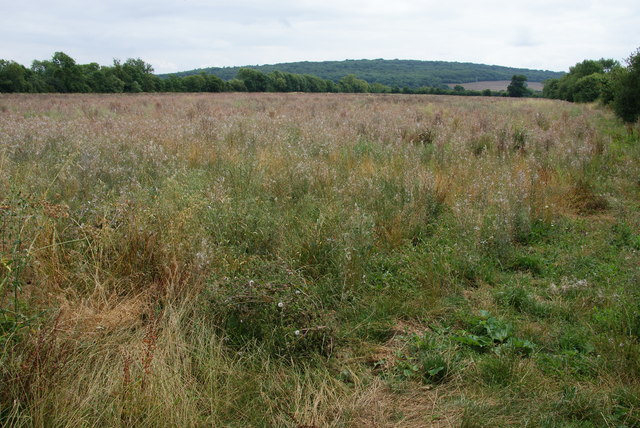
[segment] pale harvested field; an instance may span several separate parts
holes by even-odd
[[[506,80],[502,81],[484,81],[465,83],[458,84],[454,83],[448,83],[447,85],[451,88],[457,85],[463,86],[466,90],[482,90],[489,89],[493,91],[499,91],[503,90],[506,91],[510,81]],[[527,82],[527,86],[531,89],[535,91],[542,91],[544,85],[540,82]]]

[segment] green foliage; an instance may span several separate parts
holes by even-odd
[[[465,82],[477,80],[504,80],[508,74],[514,71],[526,73],[528,77],[538,81],[558,73],[471,64],[440,62],[370,60],[337,62],[328,68],[326,63],[304,63],[282,64],[274,66],[232,67],[220,69],[205,69],[159,76],[154,75],[152,66],[140,59],[114,60],[113,66],[109,67],[96,64],[76,64],[75,60],[62,52],[56,52],[51,60],[34,61],[30,70],[12,61],[0,60],[0,92],[97,92],[102,93],[137,92],[220,92],[225,91],[246,92],[311,92],[390,93],[460,95],[476,96],[485,95],[503,95],[505,92],[478,91],[466,90],[459,85],[449,90],[445,82]],[[396,84],[393,88],[389,82]],[[425,65],[434,69],[426,69]]]
[[[614,402],[613,407],[613,413],[621,425],[620,426],[637,428],[640,427],[640,388],[636,385],[618,388],[614,393],[613,398]]]
[[[425,383],[436,384],[442,383],[448,380],[452,376],[456,362],[447,354],[446,345],[437,341],[436,337],[425,332],[423,336],[416,334],[409,336],[406,348],[396,353],[396,362],[394,368],[396,373],[403,379],[419,380]]]
[[[604,74],[595,72],[595,73],[580,78],[575,82],[573,98],[575,102],[592,102],[597,100],[601,96],[607,78]]]
[[[63,52],[56,52],[50,60],[34,60],[30,70],[12,61],[0,60],[0,92],[62,92],[66,93],[89,92],[109,93],[130,92],[149,92],[165,90],[175,90],[173,85],[165,86],[160,78],[152,74],[154,69],[150,65],[139,59],[129,59],[122,63],[116,59],[112,67],[101,66],[95,63],[85,64],[76,64],[75,60]]]
[[[29,70],[23,66],[13,61],[0,60],[0,92],[29,92],[32,88],[28,81],[29,74]]]
[[[623,222],[618,222],[612,226],[611,243],[619,248],[628,248],[636,251],[640,251],[640,234],[634,232],[634,231],[627,223]]]
[[[489,355],[481,360],[478,365],[479,374],[483,382],[488,385],[507,386],[514,380],[514,375],[516,363],[516,359],[510,356],[503,356]]]
[[[602,398],[594,393],[580,391],[577,387],[569,387],[565,387],[561,397],[555,404],[553,409],[562,419],[574,422],[580,422],[582,426],[588,426],[587,423],[594,424],[590,426],[606,426],[606,420],[603,413],[603,407]]]
[[[206,83],[205,77],[202,75],[193,75],[183,78],[183,85],[184,89],[188,92],[199,92],[203,91]]]
[[[338,83],[341,90],[341,92],[347,92],[360,93],[369,92],[369,86],[367,82],[361,79],[358,79],[355,75],[352,74],[342,77]]]
[[[467,330],[458,330],[451,337],[454,341],[473,348],[480,351],[491,350],[498,353],[504,352],[508,350],[513,351],[527,355],[534,350],[534,346],[531,342],[517,338],[513,336],[513,327],[508,323],[501,319],[493,317],[488,311],[480,311],[479,316],[471,319]]]
[[[244,86],[245,86],[248,92],[266,92],[268,83],[267,80],[267,76],[260,72],[249,68],[243,68],[239,70],[236,78],[244,82]]]
[[[631,123],[636,122],[640,116],[640,47],[627,60],[627,67],[615,74],[615,80],[613,92],[613,104],[614,110],[619,117],[626,122]]]
[[[226,279],[220,282],[212,282],[208,291],[209,311],[220,321],[225,339],[230,346],[237,348],[259,345],[277,357],[298,358],[318,353],[327,355],[331,350],[335,339],[331,320],[327,312],[323,310],[319,300],[302,284],[295,284],[276,281],[266,282],[243,279],[234,280]]]
[[[7,342],[19,340],[23,332],[36,318],[30,314],[22,296],[22,291],[25,281],[25,270],[29,264],[29,258],[25,246],[23,231],[24,224],[32,215],[33,208],[30,200],[21,195],[10,192],[4,199],[0,199],[0,350]],[[0,364],[5,353],[0,352]]]
[[[585,60],[571,67],[569,73],[558,79],[552,79],[545,81],[545,85],[543,91],[543,96],[547,98],[560,99],[568,101],[581,102],[591,102],[601,99],[604,103],[609,102],[612,98],[612,80],[616,74],[620,71],[620,64],[614,59],[604,59],[597,60]]]
[[[548,314],[549,310],[547,306],[535,300],[525,288],[521,286],[512,286],[500,291],[496,294],[498,302],[505,306],[511,307],[517,311],[517,312],[529,314],[536,316],[544,316]]]
[[[530,90],[527,89],[527,83],[526,85],[527,77],[524,75],[515,75],[511,77],[511,82],[507,88],[507,92],[508,96],[513,97],[524,97],[530,94]]]
[[[550,78],[561,78],[562,73],[548,71],[524,69],[468,63],[438,61],[392,60],[375,59],[373,60],[358,60],[284,63],[271,65],[254,66],[250,68],[269,74],[275,72],[290,73],[298,75],[308,74],[317,76],[321,79],[337,82],[344,76],[352,74],[370,84],[378,83],[388,87],[406,88],[412,91],[425,87],[444,88],[446,83],[461,83],[486,80],[494,81],[499,80],[509,80],[515,74],[521,74],[526,75],[529,81],[540,82]],[[214,67],[181,72],[176,75],[183,76],[202,73],[213,74],[223,79],[228,80],[234,78],[241,67],[230,67],[218,68]]]

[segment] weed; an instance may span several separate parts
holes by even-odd
[[[470,319],[468,323],[469,330],[458,330],[451,337],[454,341],[471,347],[480,351],[491,350],[500,353],[506,350],[511,350],[522,353],[526,355],[533,351],[534,345],[527,341],[512,336],[513,331],[513,327],[503,320],[493,317],[488,311],[480,311],[479,317]]]
[[[483,382],[488,385],[507,386],[513,382],[514,378],[515,366],[516,360],[508,356],[494,356],[490,355],[482,359],[478,364],[478,368],[480,377]]]
[[[330,353],[334,343],[333,324],[328,313],[322,309],[319,301],[302,284],[278,283],[249,280],[234,281],[225,280],[220,283],[214,283],[210,288],[209,309],[221,319],[223,327],[222,333],[230,345],[239,348],[249,345],[257,344],[266,348],[275,355],[290,358],[302,357],[310,353],[320,353],[326,355]]]
[[[560,398],[555,404],[553,409],[560,417],[566,421],[587,423],[591,423],[595,426],[601,426],[607,424],[603,416],[603,410],[604,404],[601,397],[594,393],[586,391],[581,391],[576,387],[565,387]]]
[[[619,248],[623,248],[626,247],[636,251],[640,251],[640,234],[635,233],[629,225],[625,223],[617,223],[612,226],[612,233],[611,244]]]
[[[422,336],[415,334],[408,337],[406,348],[397,352],[395,368],[396,373],[404,379],[416,379],[427,383],[438,384],[444,382],[450,378],[454,371],[453,368],[456,364],[456,360],[447,355],[446,348],[440,343],[438,343],[436,337],[426,333]]]
[[[572,206],[578,213],[587,215],[597,213],[605,210],[609,208],[609,203],[603,196],[596,193],[593,188],[593,185],[583,179],[579,179],[575,184],[569,196],[569,200]]]
[[[640,391],[636,385],[620,387],[613,393],[613,408],[612,413],[621,426],[634,427],[640,427]]]
[[[521,313],[527,313],[539,317],[543,317],[549,313],[549,308],[544,304],[534,299],[523,286],[513,286],[500,291],[496,294],[497,300],[504,305],[512,308]]]

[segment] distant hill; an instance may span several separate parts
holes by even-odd
[[[520,74],[527,76],[529,82],[541,82],[548,79],[561,77],[566,73],[543,70],[536,70],[470,63],[438,61],[402,60],[386,60],[382,59],[366,60],[354,60],[311,62],[307,61],[266,65],[227,67],[214,67],[185,71],[172,74],[183,77],[194,74],[204,73],[216,75],[224,80],[233,79],[240,68],[251,68],[266,73],[274,71],[280,71],[299,74],[309,74],[337,82],[342,77],[351,74],[370,83],[380,83],[393,87],[403,87],[416,88],[426,86],[444,87],[450,83],[465,83],[481,81],[491,81],[510,80],[513,75]],[[168,73],[159,77],[168,77]]]

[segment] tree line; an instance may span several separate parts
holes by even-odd
[[[152,66],[140,59],[115,60],[111,66],[102,66],[96,63],[80,64],[64,52],[56,52],[50,60],[34,60],[30,69],[12,60],[0,60],[0,92],[49,93],[127,93],[150,92],[330,92],[357,93],[388,93],[484,96],[501,96],[507,94],[503,91],[481,91],[465,90],[460,84],[451,89],[444,87],[425,86],[417,88],[390,86],[380,83],[370,83],[351,74],[345,75],[335,81],[308,74],[298,74],[275,70],[267,73],[251,68],[239,68],[234,77],[226,81],[217,76],[203,72],[190,75],[173,74],[162,77],[154,74]]]
[[[375,59],[371,60],[356,60],[308,62],[308,61],[255,66],[235,67],[213,67],[180,72],[178,76],[184,76],[202,73],[213,74],[225,80],[232,80],[241,68],[250,68],[268,74],[274,71],[279,71],[297,74],[309,74],[336,82],[344,76],[352,74],[370,83],[377,82],[390,87],[417,89],[423,87],[435,87],[447,89],[447,84],[465,83],[475,81],[486,81],[509,80],[514,75],[526,75],[530,81],[541,82],[548,79],[560,77],[565,73],[542,70],[519,69],[515,68],[491,65],[442,61],[394,60]]]
[[[543,97],[581,103],[598,101],[605,105],[610,105],[618,117],[627,122],[636,122],[640,116],[640,47],[626,61],[626,66],[621,65],[618,61],[611,59],[585,60],[570,68],[569,73],[558,79],[550,79],[545,82],[543,92]]]

